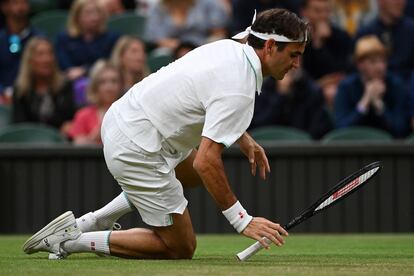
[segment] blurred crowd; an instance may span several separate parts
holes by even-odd
[[[315,139],[319,139],[334,129],[352,126],[366,126],[380,129],[389,133],[395,138],[405,138],[414,131],[414,1],[398,0],[132,0],[54,0],[54,8],[65,10],[68,15],[65,29],[53,37],[48,37],[45,31],[31,25],[33,18],[47,11],[34,9],[38,0],[0,0],[0,105],[11,107],[12,123],[41,123],[54,127],[75,144],[99,144],[102,118],[110,105],[136,83],[152,73],[148,61],[148,56],[158,52],[169,53],[172,59],[179,58],[196,47],[216,40],[228,38],[251,25],[254,12],[277,7],[291,10],[307,20],[311,27],[311,35],[299,69],[290,72],[280,82],[270,77],[264,81],[262,94],[256,97],[255,112],[250,129],[267,126],[288,126],[308,132]],[[145,18],[145,29],[142,36],[133,36],[107,29],[107,20],[128,13]]]

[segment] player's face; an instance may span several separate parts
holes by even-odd
[[[300,58],[303,54],[305,49],[305,43],[289,43],[282,51],[278,51],[277,47],[275,43],[270,43],[270,45],[266,45],[267,49],[265,47],[266,55],[266,68],[264,68],[264,72],[268,71],[268,74],[279,80],[283,79],[286,73],[290,70],[299,68],[300,64]]]

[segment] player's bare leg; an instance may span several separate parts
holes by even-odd
[[[112,232],[110,238],[110,249],[111,255],[127,258],[160,259],[191,259],[194,253],[196,246],[196,240],[188,210],[187,208],[182,215],[177,214],[173,214],[173,225],[165,227],[156,227],[152,230],[148,229],[138,228],[122,231]]]
[[[100,209],[94,212],[88,213],[77,219],[78,226],[82,232],[100,231],[104,230],[111,229],[113,224],[122,216],[127,213],[134,211],[132,204],[128,202],[127,196],[122,192],[119,196]],[[202,181],[198,174],[194,169],[193,164],[197,151],[193,150],[191,154],[175,168],[176,176],[180,181],[185,189],[202,185]]]

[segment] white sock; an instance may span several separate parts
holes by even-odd
[[[100,209],[92,213],[96,216],[97,221],[100,225],[104,225],[106,227],[103,229],[108,229],[112,227],[113,223],[117,221],[120,217],[134,210],[134,206],[128,201],[126,194],[123,192],[119,194],[119,195],[106,205]]]
[[[93,252],[97,252],[106,254],[110,256],[109,242],[109,238],[111,231],[99,231],[86,233],[81,234],[78,239],[74,240],[69,240],[63,243],[62,247],[64,251],[70,253]]]

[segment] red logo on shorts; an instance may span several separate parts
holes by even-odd
[[[243,220],[244,216],[243,212],[239,212],[239,216],[241,220],[242,218]]]

